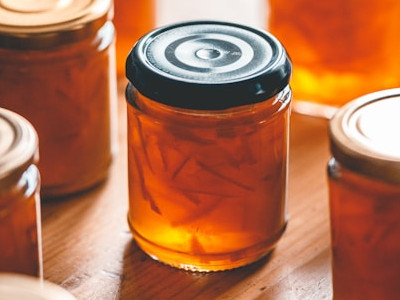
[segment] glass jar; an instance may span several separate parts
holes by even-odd
[[[38,142],[36,132],[28,121],[13,112],[0,108],[0,239],[1,243],[0,250],[0,272],[15,272],[42,277],[41,229],[40,216],[40,202],[39,191],[40,187],[39,172],[35,165],[38,155]]]
[[[267,255],[275,246],[285,229],[287,221],[286,209],[288,138],[291,92],[288,84],[291,71],[291,64],[282,45],[268,33],[237,24],[210,21],[173,24],[151,32],[139,41],[133,49],[127,61],[127,74],[129,82],[126,90],[128,121],[129,222],[133,235],[140,247],[152,257],[173,266],[194,271],[213,271],[231,269],[251,263]]]
[[[105,179],[112,157],[112,144],[111,131],[113,110],[115,110],[116,92],[114,41],[114,27],[111,21],[112,0],[39,1],[41,2],[3,1],[4,5],[0,5],[0,106],[7,108],[20,114],[29,120],[37,130],[40,142],[41,159],[38,166],[42,177],[42,196],[47,197],[63,196],[87,189]]]
[[[116,43],[117,63],[117,74],[124,76],[125,72],[125,65],[126,59],[134,43],[143,35],[155,27],[155,8],[156,10],[155,0],[114,0],[115,11],[114,24],[115,24],[117,35]]]
[[[400,127],[400,120],[397,115],[400,110],[400,89],[393,89],[370,94],[351,102],[342,108],[333,118],[330,123],[330,134],[332,157],[328,165],[330,196],[330,207],[332,246],[333,289],[334,299],[400,299],[400,288],[398,283],[400,276],[400,143],[398,131]]]
[[[317,1],[303,0],[268,0],[269,10],[268,30],[280,39],[287,49],[296,49],[291,54],[291,58],[295,66],[291,83],[294,93],[294,109],[308,114],[329,116],[339,107],[353,99],[367,93],[400,86],[400,58],[396,50],[400,48],[400,3],[396,0],[369,1],[353,0]]]

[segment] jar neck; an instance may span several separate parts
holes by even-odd
[[[352,190],[364,193],[370,195],[377,195],[381,197],[384,195],[388,196],[398,194],[400,193],[400,188],[398,184],[399,183],[387,181],[382,178],[374,177],[367,173],[362,173],[362,172],[349,168],[345,165],[344,165],[333,156],[329,161],[327,170],[330,179],[337,182],[340,182],[340,184],[347,187]]]
[[[68,48],[75,45],[84,44],[93,45],[105,49],[104,45],[109,45],[114,38],[115,32],[114,26],[111,20],[106,20],[100,19],[79,29],[56,32],[52,32],[36,35],[25,34],[21,36],[17,35],[13,36],[9,34],[2,34],[0,31],[0,49],[15,51],[23,53],[31,52],[46,53],[53,51],[57,49]]]
[[[55,45],[52,47],[40,49],[14,49],[0,48],[0,65],[4,66],[16,64],[23,69],[26,61],[27,66],[31,66],[36,64],[40,65],[46,62],[50,62],[62,60],[65,61],[69,58],[73,59],[80,58],[86,60],[90,60],[87,57],[93,56],[100,52],[104,52],[107,51],[114,40],[115,34],[115,29],[111,22],[107,22],[95,35],[78,41],[70,41],[70,44],[64,45]]]
[[[126,94],[127,101],[137,110],[146,115],[156,120],[164,122],[170,121],[175,123],[180,121],[184,122],[189,120],[196,121],[196,126],[203,123],[210,124],[224,122],[231,126],[240,122],[241,124],[248,123],[262,122],[272,117],[276,114],[289,108],[289,104],[291,100],[291,91],[288,85],[280,92],[273,97],[258,103],[246,105],[220,110],[198,110],[179,108],[166,105],[150,99],[144,96],[134,88],[132,84],[128,83]],[[234,124],[228,124],[230,121]]]

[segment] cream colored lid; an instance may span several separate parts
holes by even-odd
[[[6,273],[0,273],[0,299],[25,300],[76,300],[76,298],[64,289],[59,286],[54,284],[47,281],[42,282],[37,278],[29,276],[16,274]]]
[[[0,189],[9,187],[11,184],[15,184],[15,182],[29,166],[37,161],[38,149],[38,140],[36,132],[30,123],[25,119],[19,115],[8,110],[0,108]]]
[[[329,130],[331,142],[331,148],[333,156],[341,163],[352,170],[386,181],[394,183],[400,183],[400,89],[390,89],[366,95],[355,100],[349,103],[340,109],[331,120]]]
[[[43,47],[47,47],[50,41],[61,43],[77,39],[100,28],[106,21],[111,18],[113,4],[113,0],[0,0],[0,47],[15,47],[21,43],[25,43],[33,48],[38,48],[41,42]],[[59,35],[69,33],[66,39],[60,39]],[[73,36],[70,32],[74,32]]]

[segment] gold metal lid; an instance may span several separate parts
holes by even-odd
[[[400,184],[400,88],[396,88],[372,93],[356,99],[342,107],[335,115],[330,122],[329,130],[332,154],[338,161],[346,167],[359,173],[388,182]]]
[[[0,299],[27,300],[77,300],[74,296],[67,291],[61,287],[55,284],[48,281],[40,281],[40,279],[35,277],[20,274],[6,273],[0,273]]]
[[[112,19],[113,7],[113,0],[0,0],[0,47],[6,48],[29,49],[40,49],[67,43],[84,38],[95,32],[108,20]]]
[[[36,162],[38,157],[38,140],[36,132],[30,123],[25,119],[19,115],[8,110],[0,108],[0,189],[7,188],[19,179],[28,166]]]

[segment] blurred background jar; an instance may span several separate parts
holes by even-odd
[[[399,133],[400,89],[390,89],[363,96],[343,106],[331,120],[329,128],[332,157],[328,163],[332,251],[332,274],[334,299],[400,299],[400,288],[399,284],[400,272],[400,137]]]
[[[13,272],[42,277],[42,267],[40,205],[40,198],[39,194],[40,186],[39,172],[36,166],[38,155],[38,139],[34,129],[30,123],[19,115],[7,110],[0,108],[0,272]]]
[[[38,2],[14,0],[3,1],[0,10],[0,106],[13,110],[26,118],[33,124],[39,135],[41,158],[38,166],[42,177],[42,196],[47,197],[66,195],[81,191],[93,186],[105,178],[112,158],[112,118],[116,93],[115,57],[114,44],[115,31],[112,22],[112,0],[75,0],[67,1],[47,0]]]
[[[267,13],[265,0],[206,0],[198,1],[176,0],[156,0],[157,8],[156,12],[157,18],[157,23],[160,25],[165,25],[177,22],[182,22],[192,20],[217,20],[244,24],[248,26],[261,28],[265,27],[265,18]]]
[[[134,43],[143,35],[155,27],[156,19],[156,0],[114,0],[114,22],[117,34],[116,42],[117,64],[117,72],[119,76],[125,76],[125,67],[126,59]]]
[[[269,31],[278,37],[289,51],[294,65],[293,78],[291,82],[294,93],[294,109],[314,115],[324,115],[328,117],[339,107],[351,100],[364,94],[383,89],[399,87],[400,83],[400,57],[397,51],[400,47],[400,2],[396,0],[368,1],[356,0],[318,1],[301,0],[268,0],[270,13],[267,27]]]

